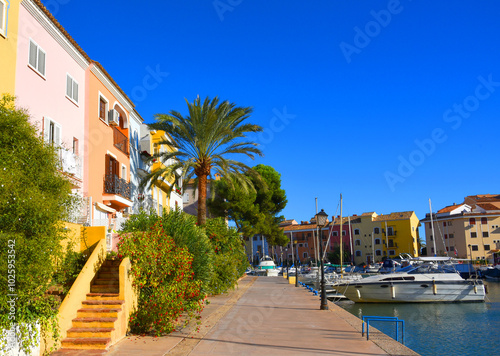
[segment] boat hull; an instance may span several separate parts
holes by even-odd
[[[412,303],[416,302],[421,303],[450,302],[483,302],[485,298],[485,292],[484,285],[480,282],[463,280],[463,281],[430,282],[424,281],[394,281],[391,283],[354,283],[338,285],[336,289],[352,301],[362,303]]]

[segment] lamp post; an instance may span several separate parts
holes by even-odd
[[[469,278],[470,276],[471,278],[474,271],[472,255],[472,246],[473,245],[469,244],[468,245],[470,252],[470,261],[471,269]]]
[[[289,282],[289,271],[288,264],[289,266],[288,257],[288,253],[287,255],[288,248],[285,249],[286,261],[286,267],[287,279]]]
[[[321,299],[320,310],[328,310],[328,306],[326,296],[325,284],[324,269],[323,255],[322,242],[322,229],[326,224],[327,219],[328,215],[327,215],[322,208],[319,213],[316,214],[316,222],[319,228],[319,239],[320,255],[321,281]]]
[[[296,267],[295,282],[295,287],[299,287],[298,286],[298,257],[296,261],[295,265],[296,263],[295,269]],[[298,248],[297,244],[297,240],[294,240],[293,243],[295,244],[295,248],[297,252],[297,256],[298,255],[298,251],[297,248]]]

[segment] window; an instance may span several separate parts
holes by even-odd
[[[376,256],[381,256],[382,255],[382,251],[380,250],[376,250],[375,253]]]
[[[303,247],[303,245],[304,244],[300,243],[299,242],[298,247]]]
[[[303,253],[303,258],[308,258],[308,253],[306,252]]]
[[[486,217],[482,217],[481,220],[481,224],[487,224],[487,218]]]
[[[356,252],[355,250],[355,256],[358,257],[362,256],[362,255],[361,251],[357,250]]]
[[[469,221],[470,226],[471,225],[475,225],[476,223],[475,218],[470,218]]]
[[[489,233],[486,231],[482,233],[483,237],[484,238],[489,237]]]
[[[450,251],[454,251],[455,249],[455,247],[454,246],[450,246]]]
[[[257,236],[253,236],[253,241],[257,241]]]
[[[433,235],[430,235],[430,241],[433,241]]]
[[[4,0],[0,0],[0,34],[4,36],[6,35],[6,30],[7,8],[6,4]]]
[[[67,75],[66,92],[66,96],[74,101],[74,102],[78,103],[78,84],[68,73]]]
[[[389,256],[395,255],[395,250],[389,250],[388,253]]]
[[[447,245],[446,247],[446,251],[449,251],[449,247]]]
[[[46,55],[44,51],[32,40],[30,38],[29,59],[29,65],[36,71],[44,77],[45,75],[45,59]]]
[[[377,245],[381,244],[381,240],[378,238],[376,239],[375,240],[375,245]]]
[[[44,141],[47,143],[52,144],[57,147],[61,145],[61,126],[49,118],[45,117],[44,120]]]
[[[333,236],[338,236],[338,232],[337,231],[333,231],[332,237]]]
[[[478,245],[473,245],[471,246],[472,250],[473,251],[478,251]]]
[[[393,236],[393,228],[392,227],[388,227],[388,236]]]
[[[106,115],[108,111],[108,102],[106,98],[105,98],[101,95],[99,98],[99,118],[105,122],[107,121],[106,119]]]
[[[475,232],[471,232],[471,238],[477,238],[477,233]]]
[[[485,251],[489,251],[490,249],[490,245],[484,245],[484,249]]]
[[[444,236],[445,239],[448,239],[448,235],[446,233]]]
[[[342,230],[342,236],[346,236],[346,230]]]
[[[375,234],[379,234],[380,233],[380,229],[378,228],[374,228],[374,232]]]
[[[454,238],[454,234],[449,234],[449,238],[451,239]]]
[[[79,142],[77,138],[73,138],[73,143],[72,150],[73,154],[78,155],[79,149]]]
[[[448,226],[452,226],[452,221],[448,221]]]
[[[183,203],[189,203],[189,193],[187,192],[185,192],[183,196]]]
[[[445,220],[443,223],[443,226],[446,226],[447,225]]]
[[[360,246],[361,244],[361,240],[355,240],[355,244],[356,246]]]
[[[360,230],[359,229],[355,229],[354,231],[354,235],[359,235],[360,234]]]

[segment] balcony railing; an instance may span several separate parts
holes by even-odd
[[[111,174],[109,175],[105,175],[104,182],[104,189],[105,193],[112,194],[117,194],[127,199],[131,200],[131,184],[120,178],[117,175]]]
[[[129,148],[128,137],[121,132],[119,130],[117,127],[113,127],[114,145],[117,148],[126,154],[129,155]]]
[[[81,157],[75,154],[69,150],[63,149],[59,149],[59,157],[63,172],[67,173],[73,176],[78,179],[82,179],[82,162]]]

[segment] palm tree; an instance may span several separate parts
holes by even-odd
[[[233,159],[234,154],[243,154],[254,160],[255,155],[262,156],[262,152],[257,148],[258,144],[250,141],[245,141],[247,133],[263,131],[260,126],[243,122],[250,117],[253,108],[247,107],[238,107],[233,103],[226,101],[220,102],[216,96],[212,101],[207,97],[202,103],[199,96],[191,103],[186,100],[189,112],[186,117],[173,110],[168,114],[155,114],[156,123],[149,125],[150,129],[163,130],[171,136],[172,142],[160,142],[160,144],[168,144],[173,148],[173,152],[164,152],[153,155],[152,159],[160,159],[164,165],[144,178],[142,184],[150,184],[159,180],[169,180],[179,172],[185,183],[195,176],[198,186],[198,225],[204,225],[206,221],[207,180],[212,177],[212,173],[221,175],[233,183],[246,188],[253,188],[249,179],[244,173],[252,169],[246,165]]]

